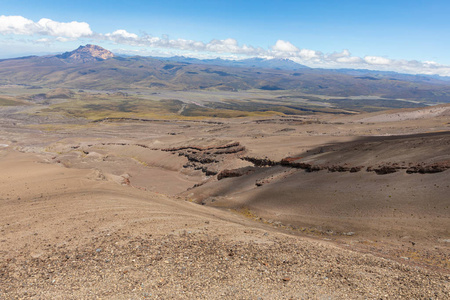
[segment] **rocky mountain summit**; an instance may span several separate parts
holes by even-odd
[[[62,54],[57,56],[59,58],[67,60],[67,61],[76,63],[79,62],[87,62],[105,60],[114,57],[113,53],[99,46],[95,45],[88,44],[85,46],[81,46],[75,50],[70,52],[66,52]]]

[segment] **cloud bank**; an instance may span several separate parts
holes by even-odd
[[[36,22],[21,16],[8,16],[0,15],[0,35],[21,36],[29,36],[34,38],[33,43],[45,43],[73,41],[82,38],[89,39],[93,42],[108,42],[120,45],[125,45],[141,49],[164,49],[182,51],[203,56],[207,54],[224,57],[232,55],[239,57],[258,57],[290,59],[298,63],[313,67],[332,68],[361,68],[419,74],[435,74],[443,76],[450,76],[450,66],[444,65],[431,61],[402,60],[390,59],[385,57],[369,55],[362,57],[352,56],[349,50],[327,54],[311,49],[300,48],[288,41],[282,40],[276,41],[274,45],[268,48],[256,47],[244,44],[240,45],[234,38],[222,39],[214,39],[207,43],[188,39],[170,39],[166,37],[156,37],[146,34],[140,35],[121,29],[116,30],[110,33],[97,33],[92,31],[88,23],[75,21],[69,22],[59,22],[44,18]]]
[[[16,35],[41,36],[50,36],[59,38],[74,39],[78,39],[76,38],[91,36],[93,32],[88,24],[84,22],[76,22],[76,21],[65,23],[58,22],[45,18],[40,19],[38,22],[34,22],[21,16],[6,16],[2,15],[0,18],[0,34],[5,35],[9,34]]]

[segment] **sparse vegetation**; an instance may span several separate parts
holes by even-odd
[[[22,105],[26,105],[26,103],[12,98],[0,97],[0,106],[13,106]]]
[[[67,64],[62,57],[31,57],[23,59],[0,61],[0,84],[21,84],[27,87],[51,88],[57,86],[61,88],[78,89],[115,90],[133,89],[146,90],[162,89],[167,90],[189,90],[238,91],[256,89],[263,91],[294,91],[311,95],[321,95],[330,97],[375,96],[393,99],[402,99],[419,101],[429,103],[450,103],[450,89],[447,83],[439,80],[409,75],[380,73],[367,75],[362,71],[356,76],[340,72],[324,70],[302,69],[301,73],[277,69],[255,69],[230,66],[220,66],[208,65],[207,69],[204,64],[189,64],[181,62],[169,62],[157,59],[145,57],[115,57],[105,60],[91,60],[77,64]]]

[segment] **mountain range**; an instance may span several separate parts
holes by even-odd
[[[269,90],[291,90],[306,94],[344,97],[357,96],[376,96],[389,99],[403,99],[436,103],[450,103],[450,86],[448,81],[426,76],[364,70],[354,70],[350,69],[338,70],[313,69],[285,59],[268,59],[254,58],[237,61],[218,59],[199,60],[194,58],[178,57],[164,58],[135,56],[129,57],[119,56],[99,46],[87,45],[72,51],[57,55],[33,56],[0,60],[0,84],[17,84],[36,87],[61,87],[81,89],[124,90],[142,89],[201,90],[218,90],[233,91],[254,89]]]
[[[287,59],[282,59],[274,58],[276,59],[256,58],[258,57],[239,60],[228,60],[219,58],[211,59],[200,59],[181,56],[176,56],[172,57],[154,57],[164,61],[168,61],[184,63],[195,64],[201,64],[219,66],[235,67],[256,68],[260,68],[282,70],[291,70],[293,71],[307,69],[311,69],[304,65],[299,64],[291,60]]]

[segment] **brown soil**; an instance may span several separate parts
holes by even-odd
[[[83,299],[100,298],[123,299],[178,298],[264,299],[333,298],[343,299],[418,298],[445,299],[450,297],[450,251],[449,170],[444,167],[450,159],[448,115],[412,120],[407,117],[388,123],[354,123],[354,117],[313,116],[306,122],[291,124],[282,118],[271,118],[269,122],[241,119],[221,120],[217,122],[141,122],[137,120],[123,120],[67,126],[64,120],[26,117],[4,108],[0,117],[0,299],[30,298],[35,299]],[[365,170],[392,166],[396,172],[383,174]],[[309,170],[295,165],[300,163],[324,167],[319,170]],[[420,172],[436,166],[440,172]]]

